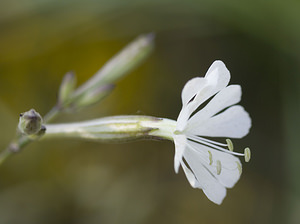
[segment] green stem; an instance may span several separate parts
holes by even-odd
[[[36,135],[30,137],[18,134],[15,139],[5,150],[0,153],[0,165],[8,158],[15,153],[18,152],[31,142],[40,138],[43,139],[66,138],[80,138],[99,141],[112,142],[121,142],[140,139],[151,138],[160,138],[169,140],[173,140],[173,134],[176,128],[176,121],[168,119],[148,116],[112,116],[98,119],[74,123],[58,124],[50,124],[46,125],[46,132],[43,136]],[[46,121],[51,120],[58,115],[59,111],[55,106],[46,116]]]
[[[44,123],[48,123],[55,119],[59,114],[61,111],[58,106],[55,106],[43,117]]]
[[[12,155],[18,152],[31,142],[34,140],[26,136],[20,136],[18,133],[17,135],[13,141],[7,146],[5,150],[3,150],[0,154],[0,165],[7,159]]]
[[[9,149],[7,148],[1,152],[0,155],[0,165],[8,158],[12,155],[12,151]]]

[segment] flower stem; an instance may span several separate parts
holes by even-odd
[[[4,149],[6,150],[1,151],[0,156],[0,165],[7,159],[12,155],[18,152],[28,144],[34,140],[26,136],[20,136],[18,133],[17,135],[13,141]]]
[[[58,106],[55,106],[43,117],[44,123],[48,123],[55,119],[59,114],[60,112],[60,110]]]
[[[112,116],[110,117],[106,117],[94,120],[73,123],[59,124],[46,124],[46,131],[44,135],[40,136],[36,135],[31,137],[17,134],[14,140],[9,144],[7,148],[0,153],[0,165],[8,158],[15,153],[18,152],[31,142],[39,139],[72,138],[77,138],[107,142],[126,142],[132,140],[146,139],[149,138],[173,140],[172,136],[176,126],[176,121],[168,119],[148,116]],[[58,108],[54,107],[45,117],[46,123],[57,116],[59,112]]]

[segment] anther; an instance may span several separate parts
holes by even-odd
[[[236,160],[237,167],[239,171],[240,176],[242,173],[242,168],[241,164],[237,161]]]
[[[209,155],[209,161],[210,159],[209,165],[212,165],[213,161],[212,159],[212,155],[211,151],[208,151]]]
[[[233,151],[234,147],[232,141],[230,139],[226,139],[226,142],[229,150],[232,151]]]
[[[251,153],[250,148],[249,149],[248,147],[244,149],[245,162],[249,162],[251,157]]]
[[[222,167],[221,168],[221,164],[220,160],[217,160],[217,168],[216,166],[217,170],[217,175],[220,175]]]

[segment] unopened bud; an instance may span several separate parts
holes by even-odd
[[[26,135],[31,135],[36,134],[41,130],[43,126],[42,125],[43,121],[41,115],[33,109],[32,109],[28,111],[20,114],[18,128],[20,131],[22,133]]]
[[[112,84],[108,84],[95,89],[90,90],[85,94],[74,102],[74,106],[76,109],[80,109],[94,104],[100,101],[106,96],[113,90],[115,86]]]
[[[69,72],[67,73],[66,73],[61,83],[58,96],[58,102],[61,103],[61,104],[66,102],[66,101],[70,96],[74,90],[76,86],[76,78],[74,73],[73,72]]]
[[[140,36],[133,41],[123,49],[116,55],[111,59],[92,77],[86,82],[78,88],[76,90],[74,93],[73,98],[77,98],[86,93],[89,89],[93,89],[110,83],[115,83],[119,79],[123,77],[139,65],[149,56],[152,51],[154,47],[154,39],[155,35],[152,33]]]

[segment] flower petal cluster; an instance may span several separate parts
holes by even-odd
[[[228,85],[230,78],[230,74],[223,61],[215,61],[208,70],[205,77],[200,77],[194,78],[187,82],[182,91],[182,101],[183,107],[178,117],[176,129],[173,135],[175,146],[174,168],[177,173],[181,164],[188,180],[192,187],[202,189],[206,196],[213,202],[220,205],[226,195],[226,188],[232,188],[239,179],[241,174],[241,162],[237,156],[245,156],[245,158],[250,156],[249,148],[245,149],[245,153],[238,153],[231,151],[227,144],[221,143],[205,138],[206,137],[242,138],[248,133],[251,126],[251,120],[248,114],[241,105],[236,105],[241,99],[241,89],[240,85]]]

